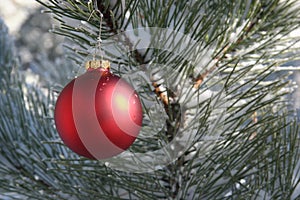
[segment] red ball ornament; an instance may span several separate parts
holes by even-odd
[[[86,73],[72,80],[66,86],[61,92],[57,100],[55,108],[54,116],[56,128],[63,142],[72,150],[79,155],[92,159],[102,159],[109,158],[118,154],[130,147],[137,137],[142,125],[142,108],[141,103],[137,94],[132,86],[128,84],[125,80],[113,74],[109,70],[109,63],[104,61],[89,61]],[[100,67],[102,62],[104,67]]]

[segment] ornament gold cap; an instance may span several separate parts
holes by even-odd
[[[105,69],[109,69],[110,67],[110,62],[107,60],[89,60],[91,61],[87,61],[85,65],[86,70],[87,69],[92,68],[92,69],[96,69],[100,67]]]

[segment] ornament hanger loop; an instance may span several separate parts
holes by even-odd
[[[103,55],[101,47],[102,39],[101,40],[102,31],[102,27],[103,15],[99,9],[98,10],[98,5],[97,0],[93,0],[89,1],[89,3],[93,2],[93,10],[87,20],[88,22],[94,14],[95,12],[99,14],[100,19],[99,24],[99,31],[97,39],[97,44],[96,42],[95,50],[93,54],[93,61],[97,60],[95,58],[97,54],[97,53],[99,49],[101,60],[102,62],[103,58]]]

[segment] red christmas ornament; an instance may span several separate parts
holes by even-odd
[[[109,72],[109,63],[103,60],[103,67],[99,67],[102,61],[88,61],[86,73],[74,79],[63,89],[58,98],[56,103],[54,116],[56,128],[62,140],[71,150],[80,155],[92,159],[103,159],[112,157],[126,150],[135,140],[140,130],[142,122],[142,107],[138,96],[134,89],[123,79]]]

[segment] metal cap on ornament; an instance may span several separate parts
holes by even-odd
[[[85,65],[85,67],[87,70],[90,69],[96,69],[100,67],[105,69],[108,70],[110,69],[110,62],[107,60],[89,60],[91,61],[87,61]]]

